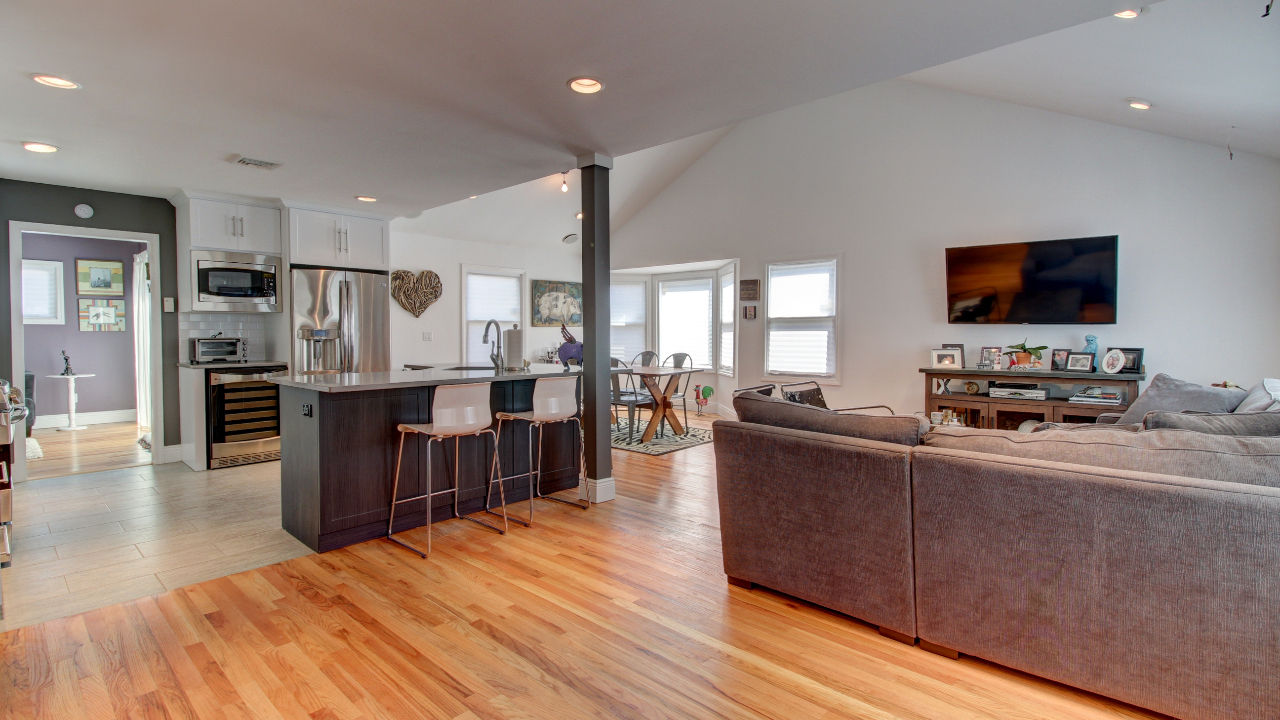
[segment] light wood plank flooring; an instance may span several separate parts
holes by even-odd
[[[27,479],[32,480],[119,469],[151,464],[151,454],[136,442],[147,431],[138,428],[135,422],[123,422],[88,426],[85,430],[65,432],[50,428],[32,430],[32,437],[38,440],[45,457],[27,461]]]
[[[280,528],[279,462],[194,473],[180,463],[139,467],[18,483],[14,490],[13,566],[0,570],[5,612],[0,629],[10,629],[146,596],[305,554],[311,551]]]
[[[847,718],[1153,718],[1143,711],[970,658],[951,661],[882,637],[870,626],[773,592],[729,587],[722,574],[715,494],[713,448],[708,445],[660,457],[614,452],[618,499],[586,510],[539,502],[533,528],[518,527],[505,536],[460,520],[436,524],[433,556],[425,560],[381,539],[322,555],[309,555],[0,635],[0,692],[5,693],[0,718],[161,718],[348,720],[387,718],[515,719],[698,718],[837,720]],[[404,534],[422,543],[426,528]]]

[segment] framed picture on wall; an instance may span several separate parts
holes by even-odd
[[[581,327],[583,320],[583,303],[582,286],[581,282],[531,280],[532,298],[532,327],[559,327],[562,323],[567,327]]]
[[[76,259],[77,295],[96,296],[124,296],[124,263],[121,261]]]
[[[126,308],[124,300],[111,300],[79,298],[78,304],[79,331],[94,332],[124,332],[126,328]]]

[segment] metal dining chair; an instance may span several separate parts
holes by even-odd
[[[645,351],[638,353],[631,362],[630,366],[656,366],[658,363],[658,355],[655,351]]]
[[[749,392],[753,392],[767,396],[772,396],[775,386],[772,384],[764,384],[764,385],[735,389],[732,394],[735,396],[741,393]]]
[[[687,403],[687,391],[692,378],[692,372],[683,376],[683,387],[677,384],[677,390],[671,397],[672,400],[679,400],[682,405],[686,428],[688,426]],[[686,353],[674,353],[661,363],[663,367],[668,367],[683,368],[687,366],[692,367],[692,360],[690,355]],[[665,416],[662,421],[665,425]],[[664,425],[660,429],[665,429]]]
[[[432,424],[399,424],[400,440],[392,491],[386,538],[427,558],[431,550],[431,507],[427,508],[427,551],[424,552],[393,536],[394,511],[397,505],[427,499],[452,493],[454,497],[454,515],[505,534],[508,528],[497,448],[497,434],[491,428],[493,417],[490,407],[491,382],[439,386],[435,389],[431,409]],[[486,508],[488,512],[488,497],[495,482],[499,484],[503,523],[503,528],[459,513],[459,495],[460,437],[489,434],[494,438],[494,452],[487,483]],[[427,471],[427,492],[410,498],[396,499],[405,439],[410,434],[427,435],[427,442],[420,463],[425,463]],[[455,439],[453,478],[453,487],[432,492],[431,463],[431,444],[436,441],[443,442],[449,438]]]
[[[628,420],[628,444],[633,444],[635,431],[637,408],[654,408],[655,400],[647,390],[637,390],[634,384],[634,376],[627,375],[627,385],[624,389],[620,374],[611,373],[611,386],[612,392],[611,407],[626,407]],[[626,363],[616,358],[611,358],[611,367],[627,367]],[[619,424],[622,416],[616,413]]]
[[[828,408],[821,387],[815,381],[806,381],[779,385],[782,398],[788,401],[832,410],[836,412],[849,412],[857,410],[880,409],[886,409],[891,415],[896,414],[892,408],[886,405],[875,405],[844,408]]]
[[[533,520],[534,499],[550,500],[585,509],[590,507],[589,496],[583,504],[552,496],[545,496],[541,493],[542,463],[543,452],[542,448],[543,426],[551,424],[572,422],[577,425],[578,434],[581,438],[581,422],[577,415],[579,406],[577,396],[578,376],[564,377],[541,377],[536,380],[533,396],[533,410],[515,413],[497,412],[498,427],[496,437],[500,437],[504,422],[523,421],[529,423],[529,471],[529,513],[527,521],[514,516],[510,518],[531,528]],[[581,458],[580,473],[585,471],[585,445],[580,443]],[[536,464],[534,460],[534,428],[538,431]],[[491,487],[486,496],[486,511],[492,512],[488,509]]]

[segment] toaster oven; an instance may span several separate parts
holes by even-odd
[[[244,339],[232,337],[211,337],[207,338],[190,338],[190,362],[194,364],[228,362],[239,362],[247,360],[247,344]]]

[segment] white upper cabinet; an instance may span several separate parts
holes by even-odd
[[[189,202],[190,214],[190,247],[195,248],[214,249],[237,252],[277,255],[281,253],[280,209],[275,208],[195,198],[191,198]]]
[[[389,236],[389,220],[350,215],[310,208],[289,207],[290,263],[360,269],[386,270],[390,267]]]

